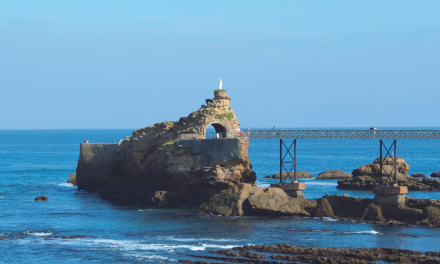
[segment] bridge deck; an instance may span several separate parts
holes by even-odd
[[[238,132],[220,133],[194,134],[179,134],[179,140],[192,139],[226,138],[241,137],[248,137],[251,139],[280,139],[278,138],[287,139],[289,138],[294,139],[366,139],[374,139],[378,140],[382,139],[403,140],[401,139],[410,140],[440,140],[440,130],[363,130],[246,130],[239,133]]]
[[[244,135],[255,139],[259,138],[264,139],[278,138],[307,139],[380,139],[397,139],[420,140],[440,140],[440,130],[251,130],[249,131],[244,131]]]

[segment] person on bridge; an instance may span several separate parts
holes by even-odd
[[[272,130],[275,130],[275,126],[273,126]]]

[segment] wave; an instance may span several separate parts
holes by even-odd
[[[54,234],[51,232],[46,232],[48,233],[42,232],[33,232],[33,233],[29,231],[27,232],[25,232],[25,234],[37,236],[48,236]]]
[[[325,221],[330,221],[333,222],[338,220],[331,217],[323,217],[322,220]]]
[[[367,230],[365,231],[361,231],[345,232],[343,233],[358,234],[381,234],[380,232],[373,230]]]
[[[131,258],[140,259],[147,259],[164,260],[169,260],[169,258],[159,255],[150,255],[134,254],[123,254],[123,255]]]
[[[58,186],[69,187],[75,187],[75,188],[77,187],[70,183],[60,183],[62,184],[57,184]]]
[[[228,239],[224,239],[206,238],[175,238],[171,236],[167,237],[168,236],[164,236],[160,237],[157,237],[157,238],[165,240],[169,240],[181,242],[193,242],[204,241],[223,242],[238,242],[241,240]]]
[[[77,244],[94,247],[92,246],[115,248],[119,248],[123,250],[133,251],[137,250],[150,251],[170,251],[172,252],[176,249],[185,249],[193,251],[202,251],[208,248],[228,249],[242,245],[226,245],[210,244],[206,243],[202,244],[198,243],[192,244],[161,244],[163,243],[149,244],[145,243],[145,241],[137,240],[124,240],[102,239],[82,239],[80,240],[59,240],[58,243],[69,245]]]

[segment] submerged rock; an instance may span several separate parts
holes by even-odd
[[[348,173],[340,170],[327,170],[329,171],[325,171],[319,174],[316,179],[347,179],[352,177],[351,174]]]
[[[35,201],[47,201],[48,200],[47,196],[37,196],[36,198],[35,196]]]
[[[314,178],[312,174],[308,172],[302,171],[297,171],[297,178]],[[286,172],[284,172],[282,173],[283,179],[287,179],[294,178],[294,172],[290,172],[289,174]],[[272,178],[276,179],[280,179],[280,173],[274,173],[276,174],[272,175]]]

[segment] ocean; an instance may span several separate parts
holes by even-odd
[[[335,221],[330,218],[319,219],[309,218],[240,217],[199,216],[194,208],[157,209],[135,204],[130,206],[114,204],[100,198],[96,192],[79,191],[66,181],[75,170],[78,160],[80,143],[86,138],[93,142],[116,142],[133,132],[129,129],[108,129],[104,130],[0,130],[0,263],[107,263],[111,262],[132,263],[157,263],[174,262],[180,259],[197,260],[186,255],[195,254],[211,254],[204,250],[230,249],[235,246],[285,243],[304,246],[356,248],[361,247],[388,247],[424,251],[439,251],[440,227],[393,227],[385,225],[362,224],[349,221]],[[316,176],[322,171],[337,169],[351,173],[354,168],[371,162],[379,156],[379,142],[375,140],[298,140],[298,170],[304,170]],[[440,171],[440,141],[416,140],[397,140],[398,156],[404,158],[411,167],[410,173],[423,173],[427,175]],[[279,171],[279,140],[250,139],[249,155],[253,169],[257,174],[258,186],[267,186],[276,180],[262,178]],[[336,190],[337,180],[299,179],[306,184],[305,196],[310,199],[319,198],[325,195],[347,194],[353,197],[374,198],[372,191]],[[407,196],[417,198],[440,199],[440,192],[426,192],[410,191]],[[35,202],[33,197],[43,195],[48,197],[48,202]],[[82,238],[62,238],[76,235],[87,236]]]

